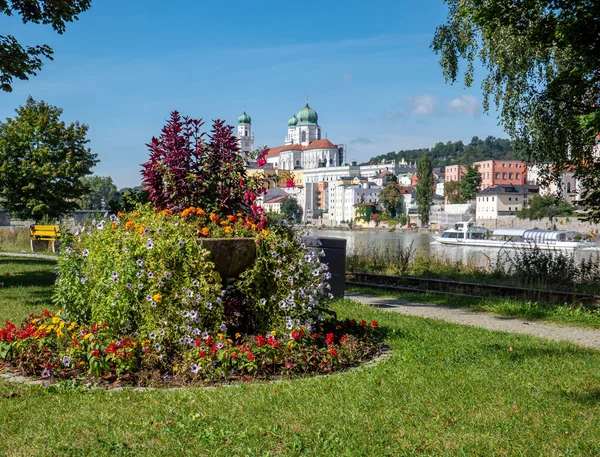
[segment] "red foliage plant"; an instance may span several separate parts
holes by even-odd
[[[180,210],[192,206],[201,208],[208,212],[227,214],[241,212],[248,214],[252,208],[256,213],[255,199],[265,191],[265,178],[257,175],[251,177],[246,173],[247,161],[240,152],[232,127],[227,125],[221,120],[214,120],[210,136],[202,130],[204,123],[202,119],[196,119],[181,116],[177,111],[173,111],[159,138],[153,137],[148,146],[150,155],[149,160],[142,165],[143,184],[153,205],[158,209]]]

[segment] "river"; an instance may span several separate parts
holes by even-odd
[[[383,251],[387,249],[395,249],[406,248],[412,244],[416,254],[440,256],[455,262],[459,261],[484,267],[493,266],[499,257],[505,264],[505,256],[515,251],[509,249],[487,248],[443,245],[436,242],[431,234],[422,232],[390,232],[383,230],[359,231],[314,230],[313,234],[317,236],[323,236],[343,238],[347,240],[347,253],[370,251],[371,250]],[[591,249],[575,250],[575,258],[577,262],[591,257],[596,258],[600,251]]]

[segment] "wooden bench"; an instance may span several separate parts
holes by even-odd
[[[47,250],[52,250],[52,252],[56,252],[56,243],[60,236],[59,229],[61,228],[57,225],[38,225],[32,224],[30,227],[31,240],[30,240],[32,252]]]

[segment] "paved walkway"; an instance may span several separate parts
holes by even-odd
[[[58,257],[55,255],[44,254],[28,253],[24,252],[20,253],[14,252],[8,252],[0,251],[0,256],[15,257],[29,258],[33,258],[49,260],[57,260]]]
[[[532,321],[516,318],[499,316],[483,312],[476,312],[464,309],[447,307],[431,304],[411,302],[394,298],[355,293],[346,293],[347,298],[379,308],[414,316],[438,319],[453,323],[499,331],[525,334],[547,339],[561,341],[568,341],[586,347],[600,350],[600,330],[564,326],[536,321]]]

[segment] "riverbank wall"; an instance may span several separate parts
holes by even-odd
[[[503,216],[496,219],[476,219],[477,226],[494,230],[498,228],[515,228],[532,229],[565,230],[578,232],[585,235],[593,232],[600,237],[600,224],[595,224],[583,221],[575,217],[554,217],[551,221],[548,217],[537,220],[521,219],[514,216]]]

